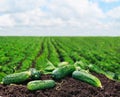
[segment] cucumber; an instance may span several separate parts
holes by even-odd
[[[102,86],[100,80],[98,78],[91,74],[81,70],[82,71],[75,71],[72,73],[72,77],[76,79],[87,83],[93,86],[97,87],[101,87],[102,89]]]
[[[76,61],[74,64],[74,65],[76,68],[77,69],[86,69],[87,65],[86,67],[87,64],[81,61]]]
[[[45,71],[52,72],[56,67],[48,60],[46,61],[48,61],[46,65]]]
[[[68,62],[61,62],[58,64],[58,68],[59,67],[65,66],[69,64]]]
[[[7,85],[12,84],[19,84],[29,79],[31,75],[31,73],[27,71],[26,72],[16,73],[5,76],[2,80],[2,83]]]
[[[31,79],[34,80],[40,79],[41,75],[40,71],[39,71],[34,68],[30,68],[29,70],[31,73]]]
[[[114,78],[116,81],[120,81],[120,75],[117,73],[116,72]]]
[[[100,68],[96,65],[90,64],[89,63],[88,67],[91,72],[94,72],[100,74],[104,74],[105,72]]]
[[[57,80],[61,79],[68,75],[72,74],[72,73],[75,69],[76,68],[72,65],[68,65],[66,66],[60,67],[56,69],[52,72],[52,77]]]
[[[115,73],[110,71],[106,71],[104,74],[106,77],[112,80],[114,80],[115,76]]]
[[[37,81],[32,81],[27,84],[27,89],[32,91],[37,90],[41,90],[51,88],[55,86],[55,81],[53,80],[35,80]]]

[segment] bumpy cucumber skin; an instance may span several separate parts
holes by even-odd
[[[19,84],[29,79],[31,74],[30,72],[22,72],[20,73],[16,73],[5,76],[2,80],[2,83],[7,85],[12,84]]]
[[[84,71],[75,71],[72,73],[72,77],[76,79],[87,83],[93,85],[91,86],[100,87],[102,88],[102,85],[99,79],[91,74],[88,73]]]
[[[34,68],[30,68],[29,70],[31,73],[31,78],[32,80],[36,80],[40,79],[41,75],[40,71],[39,71]]]
[[[52,88],[55,86],[55,81],[53,80],[35,80],[37,81],[32,81],[27,84],[27,89],[33,91],[37,90],[41,90],[45,89]]]
[[[72,73],[75,69],[76,68],[72,65],[68,65],[66,66],[60,67],[56,69],[52,72],[52,77],[57,80],[61,79],[68,75],[72,74]]]

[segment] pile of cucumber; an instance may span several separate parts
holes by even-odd
[[[62,66],[58,68],[57,67],[54,71],[53,69],[52,76],[53,78],[57,80],[59,80],[69,75],[73,75],[71,76],[76,79],[87,83],[93,86],[102,88],[102,85],[100,80],[95,76],[89,73],[88,71],[84,70],[77,66],[71,65],[65,65],[67,66]]]
[[[44,89],[51,88],[55,86],[55,81],[53,80],[39,80],[41,76],[41,75],[40,71],[39,71],[34,68],[30,68],[28,71],[20,72],[21,73],[16,73],[8,75],[3,78],[1,83],[6,85],[15,84],[20,84],[26,82],[24,81],[35,80],[33,81],[28,82],[27,87],[28,90],[39,90]]]
[[[27,89],[32,91],[37,90],[39,90],[51,88],[55,87],[56,83],[54,80],[60,80],[65,77],[71,75],[72,75],[72,77],[76,79],[87,83],[93,86],[98,87],[102,87],[101,81],[98,78],[86,71],[77,66],[73,65],[70,65],[69,63],[69,65],[64,62],[65,63],[60,63],[56,69],[55,67],[51,73],[53,80],[40,80],[41,74],[42,73],[34,68],[31,68],[27,71],[22,72],[18,73],[14,73],[14,74],[7,75],[3,78],[1,83],[6,85],[15,84],[21,84],[27,81],[30,81],[27,84]]]

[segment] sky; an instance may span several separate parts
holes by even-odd
[[[120,36],[120,0],[0,0],[0,36]]]

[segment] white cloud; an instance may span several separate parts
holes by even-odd
[[[76,2],[75,2],[72,0],[67,0],[67,2],[71,7],[71,9],[76,10],[74,11],[78,11],[76,12],[80,15],[78,16],[83,16],[84,18],[84,16],[92,18],[92,17],[96,17],[94,18],[99,17],[103,17],[103,14],[101,10],[97,4],[98,3],[92,3],[87,0],[82,1],[84,0],[76,0]]]
[[[11,13],[18,12],[23,12],[31,10],[35,8],[41,7],[42,6],[46,4],[47,2],[46,1],[48,0],[34,0],[36,1],[32,0],[0,0],[0,12],[4,13],[5,12]]]
[[[0,16],[0,26],[4,27],[9,26],[10,26],[10,27],[15,25],[15,21],[14,20],[11,16],[12,15],[7,14],[5,15]]]
[[[7,2],[10,0],[1,0],[0,3],[1,5],[4,4],[5,8],[4,10],[0,5],[0,13],[9,12],[2,15],[0,15],[0,26],[4,27],[2,34],[8,32],[9,29],[9,33],[10,34],[15,34],[20,35],[18,34],[27,35],[25,34],[32,35],[36,34],[34,35],[40,34],[38,35],[46,34],[50,35],[52,34],[51,32],[56,35],[58,34],[69,35],[74,35],[72,34],[81,35],[116,35],[120,29],[120,23],[114,20],[118,20],[120,16],[119,11],[120,13],[120,7],[115,8],[108,12],[109,13],[104,13],[103,11],[96,2],[91,2],[88,0],[35,0],[37,1],[31,0],[12,0],[12,2]],[[113,0],[104,0],[104,2],[113,2]],[[2,3],[3,1],[7,3]],[[8,30],[7,27],[9,28]],[[27,33],[32,33],[30,34]]]
[[[17,26],[22,26],[20,25],[29,26],[54,26],[61,25],[63,21],[62,20],[61,18],[49,18],[47,13],[46,13],[39,9],[33,9],[35,10],[24,12],[26,13],[17,13],[12,15],[14,19],[18,22],[20,23],[17,23]]]
[[[104,2],[108,3],[120,1],[118,0],[101,0]]]
[[[0,0],[0,12],[4,12],[8,11],[10,7],[9,2],[10,1],[4,0]]]
[[[12,8],[15,8],[19,10],[26,11],[26,10],[30,10],[43,6],[45,3],[46,5],[46,0],[34,0],[36,1],[32,0],[14,0],[15,6]]]
[[[26,25],[43,26],[49,26],[66,25],[70,24],[71,25],[76,24],[73,26],[79,26],[77,25],[81,26],[83,24],[79,23],[82,22],[87,23],[95,20],[98,19],[104,18],[105,16],[101,10],[98,6],[97,3],[91,3],[87,0],[81,1],[83,0],[74,0],[76,1],[70,0],[64,0],[60,1],[52,1],[51,3],[47,3],[47,6],[49,10],[50,11],[44,12],[45,11],[39,8],[36,8],[30,11],[18,13],[16,13],[12,15],[14,19],[15,19],[17,23],[15,24],[20,25]]]
[[[13,17],[17,23],[15,24],[20,25],[32,25],[33,21],[37,26],[38,23],[37,22],[41,22],[39,21],[40,17],[44,16],[44,13],[39,9],[35,9],[30,11],[18,13],[12,14]],[[31,24],[31,22],[32,22],[32,23]],[[35,23],[35,22],[36,22],[36,23]]]
[[[85,16],[88,17],[92,18],[93,16],[93,18],[96,17],[103,17],[103,13],[97,4],[98,3],[92,3],[87,0],[73,0],[75,1],[71,0],[65,0],[55,1],[56,0],[52,1],[52,3],[48,5],[48,6],[54,15],[54,16],[58,16],[69,19],[70,18],[80,18]]]
[[[120,6],[115,8],[114,8],[107,13],[107,15],[113,19],[114,20],[115,19],[119,19],[120,22],[120,12],[119,14],[120,10]]]

